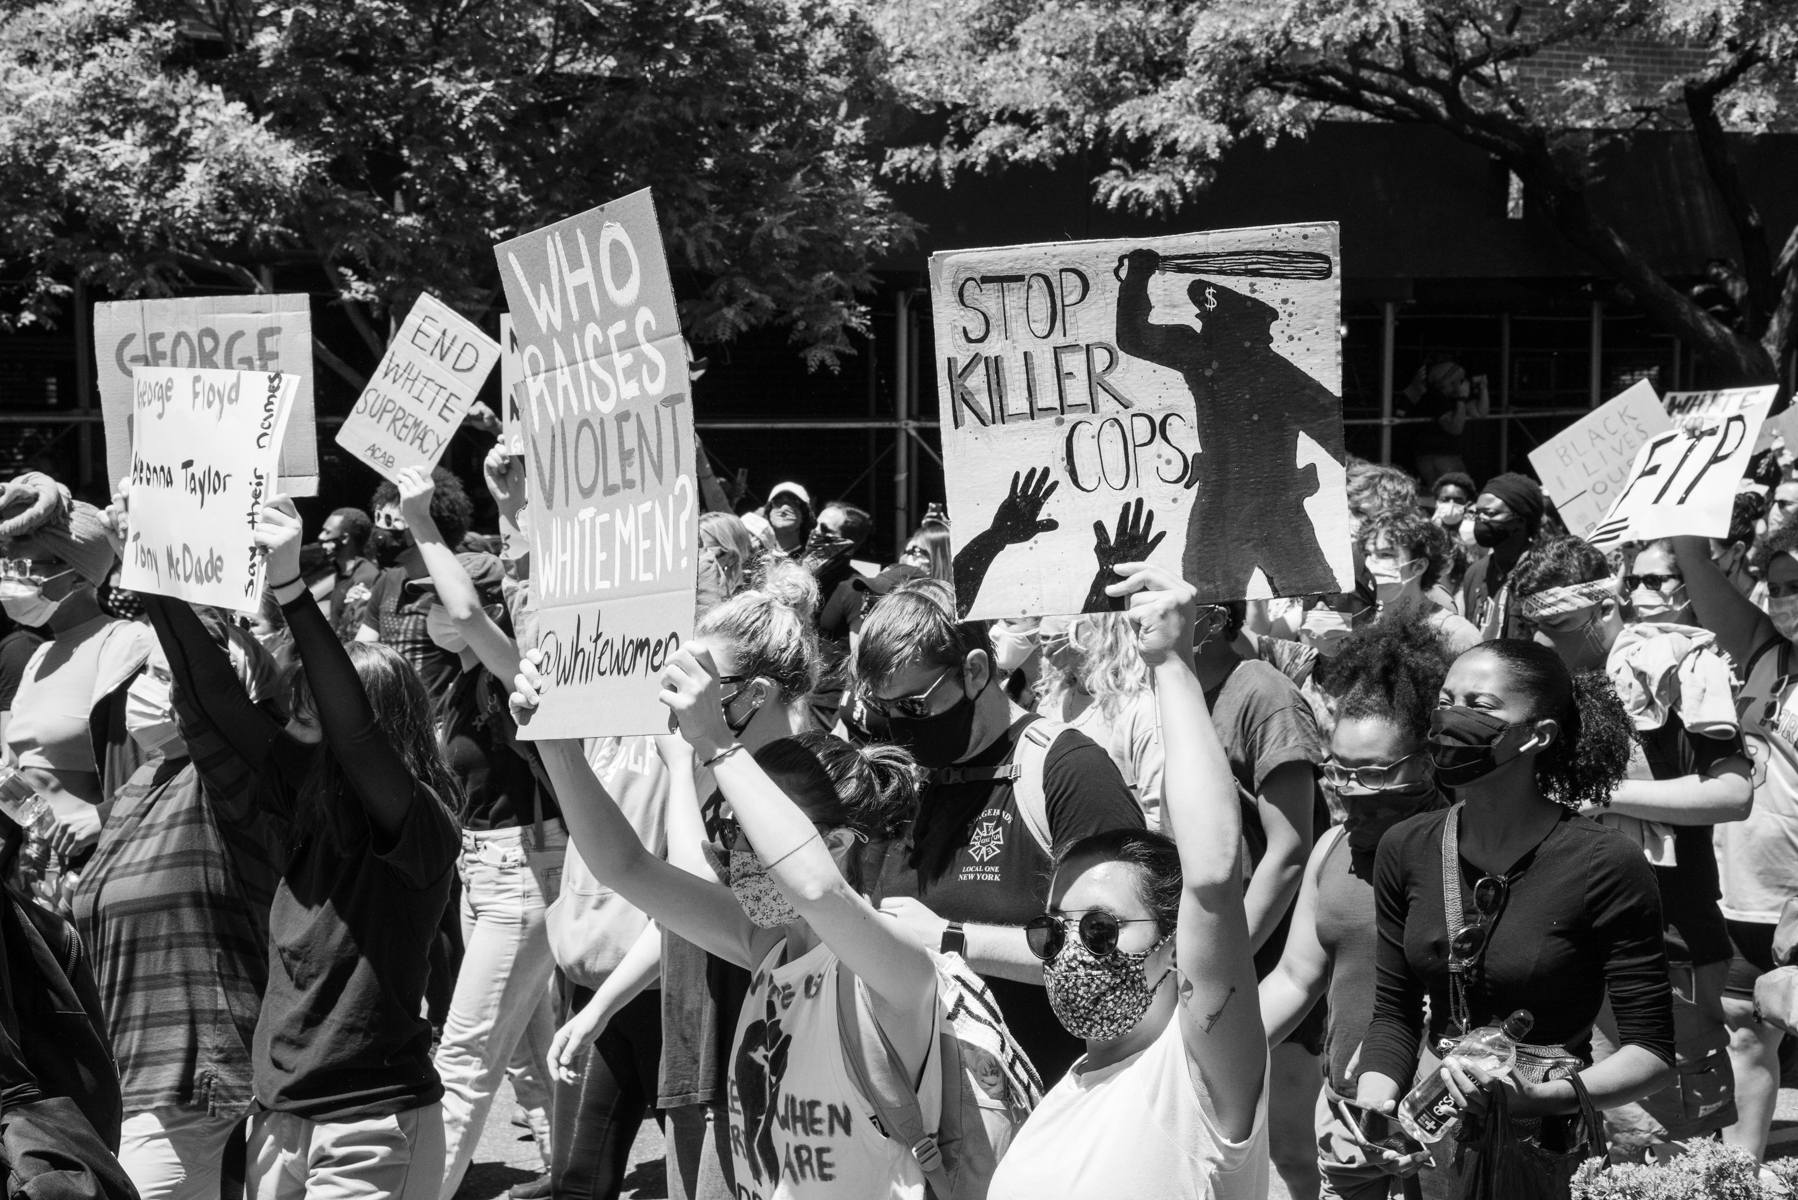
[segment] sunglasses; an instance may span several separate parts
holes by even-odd
[[[1066,943],[1067,927],[1070,923],[1075,925],[1082,944],[1094,957],[1107,957],[1117,949],[1121,926],[1136,923],[1152,923],[1154,918],[1122,919],[1100,909],[1089,909],[1078,918],[1045,914],[1032,918],[1024,927],[1028,946],[1032,953],[1045,963],[1054,961]]]
[[[1624,576],[1624,584],[1626,592],[1633,592],[1644,587],[1658,593],[1664,593],[1673,585],[1683,583],[1683,576],[1676,574],[1647,573],[1645,574],[1628,574]]]
[[[1473,892],[1475,918],[1453,934],[1450,941],[1449,966],[1451,973],[1465,972],[1476,963],[1487,946],[1491,930],[1508,897],[1509,883],[1507,877],[1487,875],[1476,881]]]
[[[1339,787],[1350,784],[1369,790],[1380,790],[1392,784],[1396,773],[1407,763],[1424,756],[1424,751],[1418,751],[1389,764],[1354,767],[1345,767],[1332,757],[1322,762],[1320,770],[1323,779],[1332,786]]]
[[[24,559],[0,559],[0,595],[16,598],[40,594],[46,585],[75,573],[75,568],[68,567],[47,576],[40,573],[38,563]]]
[[[885,700],[871,695],[866,697],[864,702],[869,709],[884,717],[890,718],[896,716],[913,719],[924,719],[933,715],[931,697],[941,684],[957,672],[951,667],[946,669],[926,689],[916,694]]]

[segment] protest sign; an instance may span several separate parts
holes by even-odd
[[[523,732],[533,738],[666,733],[668,711],[656,702],[662,665],[691,635],[694,618],[698,510],[694,471],[695,446],[685,358],[668,269],[651,196],[644,190],[495,247],[519,348],[518,423],[523,435],[530,513],[528,530],[545,688],[541,708]]]
[[[410,467],[434,468],[499,357],[499,346],[471,322],[423,292],[392,339],[375,372],[337,435],[338,444],[389,480],[396,480],[401,470]]]
[[[522,375],[517,334],[510,313],[500,315],[500,413],[502,428],[500,443],[508,454],[521,461],[525,449],[519,409],[519,385]],[[517,513],[516,520],[506,519],[503,508],[500,529],[502,541],[502,556],[509,562],[515,562],[528,554],[528,504]],[[514,468],[513,479],[520,480],[520,473]]]
[[[1628,479],[1604,518],[1585,540],[1597,546],[1681,535],[1722,537],[1727,534],[1738,484],[1752,454],[1776,388],[1771,386],[1700,393],[1669,393],[1664,402],[1676,427],[1652,437],[1639,449]]]
[[[291,435],[282,444],[278,491],[294,496],[317,495],[319,474],[313,396],[312,338],[309,296],[302,294],[255,294],[174,299],[95,303],[94,310],[95,357],[107,448],[109,478],[115,482],[129,472],[132,459],[133,372],[143,366],[265,372],[279,371],[295,382]]]
[[[1528,453],[1545,493],[1554,501],[1570,533],[1583,538],[1602,520],[1629,474],[1641,445],[1651,437],[1674,427],[1651,384],[1641,380]]]
[[[938,253],[930,261],[945,472],[954,527],[956,596],[965,614],[978,618],[1094,611],[1122,605],[1103,594],[1115,562],[1148,559],[1185,575],[1204,602],[1345,590],[1353,586],[1340,399],[1340,266],[1337,225],[1318,223],[1138,239],[1044,244]]]
[[[273,496],[282,440],[293,410],[299,380],[292,374],[139,366],[132,376],[134,438],[129,469],[129,533],[123,557],[122,587],[240,611],[254,611],[261,602],[265,557],[255,549],[253,535],[259,508]]]

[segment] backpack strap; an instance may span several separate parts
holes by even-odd
[[[1013,763],[1018,769],[1014,779],[1013,792],[1016,809],[1026,828],[1047,856],[1054,858],[1054,841],[1048,820],[1044,779],[1047,753],[1066,725],[1042,717],[1024,727],[1013,755]]]
[[[950,1180],[934,1132],[926,1129],[923,1113],[900,1056],[876,1020],[870,1002],[859,980],[839,962],[837,966],[837,1016],[843,1059],[850,1080],[875,1111],[876,1126],[887,1137],[907,1148],[922,1169],[929,1193],[937,1200],[953,1200]]]

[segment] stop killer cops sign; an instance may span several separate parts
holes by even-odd
[[[693,427],[685,357],[668,269],[650,192],[644,190],[495,247],[517,341],[516,401],[528,483],[530,548],[545,685],[541,709],[521,734],[533,738],[666,733],[668,711],[657,702],[658,676],[669,655],[690,637],[694,620],[697,518]]]
[[[949,508],[954,520],[956,593],[963,613],[975,618],[1096,611],[1123,606],[1103,593],[1117,562],[1147,559],[1179,572],[1198,587],[1201,602],[1340,591],[1353,586],[1340,395],[1340,264],[1337,225],[1317,223],[1128,240],[1055,243],[938,253],[930,261]]]

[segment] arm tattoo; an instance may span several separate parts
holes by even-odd
[[[1211,1032],[1220,1018],[1237,988],[1233,985],[1221,1002],[1218,1009],[1207,1016],[1203,1030],[1207,1035]]]

